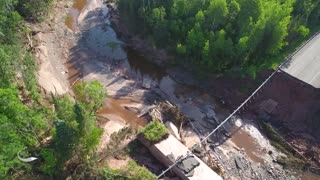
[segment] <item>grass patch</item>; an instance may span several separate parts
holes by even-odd
[[[156,180],[157,178],[156,176],[147,169],[144,167],[139,166],[136,162],[132,161],[129,161],[127,166],[121,169],[118,169],[104,168],[101,173],[102,177],[107,180]]]
[[[157,121],[152,121],[146,126],[142,129],[140,129],[140,133],[142,134],[145,139],[152,143],[156,143],[167,137],[168,133],[168,131],[166,127],[161,122]]]

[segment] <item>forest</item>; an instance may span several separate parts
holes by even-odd
[[[269,68],[276,67],[290,51],[300,43],[314,33],[319,24],[320,12],[320,0],[164,0],[160,1],[154,0],[119,0],[119,7],[121,16],[125,16],[125,19],[132,24],[139,24],[139,29],[132,30],[137,34],[151,40],[154,46],[160,48],[164,48],[170,51],[178,62],[195,64],[208,72],[218,73],[235,70],[240,70],[245,72],[254,77],[257,72]]]
[[[40,144],[42,134],[46,133],[49,128],[54,115],[50,113],[48,109],[41,105],[41,97],[38,92],[37,81],[35,75],[37,68],[30,49],[26,46],[27,40],[22,38],[29,35],[29,30],[25,25],[24,20],[20,13],[27,17],[37,16],[31,11],[30,7],[34,8],[33,11],[38,11],[37,7],[32,5],[32,1],[1,0],[0,3],[0,70],[1,74],[0,79],[0,141],[1,145],[0,152],[0,179],[6,179],[8,175],[30,169],[30,167],[16,158],[19,151],[21,156],[28,155],[25,150],[32,148]],[[50,5],[49,1],[45,6]]]

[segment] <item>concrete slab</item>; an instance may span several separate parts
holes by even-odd
[[[153,145],[149,146],[149,148],[152,154],[160,161],[164,164],[168,166],[174,163],[173,162],[173,161],[168,158],[168,156],[172,155],[176,158],[182,155],[186,155],[188,151],[189,151],[187,147],[185,146],[173,136],[169,135],[170,136],[166,139],[160,142]],[[194,169],[194,173],[192,177],[187,177],[179,168],[175,167],[174,166],[173,170],[181,179],[186,180],[222,180],[222,177],[221,177],[204,163],[204,162],[197,157],[195,155],[195,159],[201,164]]]

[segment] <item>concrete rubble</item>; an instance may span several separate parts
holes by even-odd
[[[179,141],[174,137],[170,134],[169,137],[165,139],[158,143],[151,145],[146,142],[143,143],[149,148],[149,149],[154,156],[160,161],[168,166],[174,163],[174,161],[180,157],[181,155],[185,155],[189,153],[189,149],[185,146]],[[211,169],[201,160],[198,157],[194,156],[192,157],[195,159],[181,162],[186,164],[182,168],[182,165],[173,167],[172,169],[181,179],[186,180],[202,180],[206,179],[215,180],[222,180],[222,178]],[[193,172],[192,176],[188,173],[192,170]],[[181,169],[185,170],[187,171],[181,171],[183,170]],[[192,164],[191,166],[189,165]],[[187,168],[188,170],[185,169]]]

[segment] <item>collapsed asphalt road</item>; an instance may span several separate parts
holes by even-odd
[[[282,70],[294,77],[306,83],[311,85],[316,88],[320,88],[320,33],[317,33],[310,41],[306,42],[307,44],[297,51],[297,52],[282,68]]]

